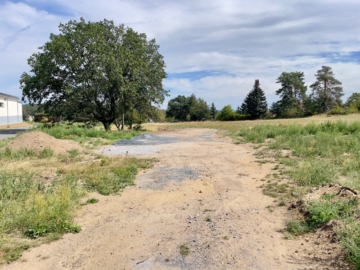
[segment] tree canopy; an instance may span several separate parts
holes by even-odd
[[[329,112],[334,106],[341,105],[341,98],[343,95],[343,89],[341,85],[341,82],[334,78],[334,74],[331,69],[331,67],[326,66],[322,66],[322,68],[317,71],[316,78],[316,82],[309,87],[312,89],[312,98],[318,103],[319,107],[319,113],[325,112]]]
[[[281,88],[276,91],[276,94],[280,96],[280,100],[272,104],[271,108],[270,110],[279,117],[297,117],[303,114],[304,101],[305,102],[307,98],[306,94],[307,88],[304,81],[304,72],[283,72],[277,79],[277,83],[281,84]]]
[[[73,20],[59,26],[60,35],[50,34],[50,40],[28,59],[28,63],[31,67],[31,74],[23,73],[20,80],[21,88],[23,92],[23,100],[27,100],[31,104],[36,104],[49,115],[60,116],[70,119],[81,117],[88,120],[101,122],[107,131],[115,120],[120,118],[124,128],[126,114],[131,116],[135,113],[143,117],[154,111],[154,106],[162,103],[168,92],[163,88],[162,81],[166,77],[165,64],[162,56],[158,51],[159,47],[153,39],[148,41],[145,34],[136,32],[130,28],[126,28],[122,25],[116,26],[113,21],[105,20],[98,22],[86,22],[82,17],[79,22]]]
[[[166,116],[172,118],[176,120],[185,121],[198,121],[207,120],[211,118],[211,112],[209,107],[205,100],[198,98],[193,94],[189,97],[187,97],[180,95],[175,98],[171,99],[168,103],[168,107],[166,112]]]

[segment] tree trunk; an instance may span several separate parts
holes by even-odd
[[[105,131],[108,131],[106,132],[110,131],[110,127],[111,123],[106,122],[102,122],[102,123],[104,127]]]
[[[123,110],[122,119],[122,123],[121,130],[124,130],[125,122],[124,118],[125,120],[125,113]]]

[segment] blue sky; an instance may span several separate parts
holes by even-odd
[[[22,93],[19,87],[19,79],[22,73],[30,71],[27,61],[31,54],[38,51],[38,47],[48,41],[50,33],[58,33],[58,24],[83,17],[90,21],[98,21],[105,18],[130,27],[139,32],[146,33],[149,38],[155,38],[165,59],[168,77],[164,82],[165,88],[169,90],[172,98],[178,95],[195,95],[204,99],[209,103],[214,102],[218,110],[229,103],[234,108],[240,105],[248,92],[252,89],[255,79],[260,79],[261,87],[265,91],[269,104],[277,100],[275,92],[279,87],[276,83],[277,77],[284,71],[301,71],[305,73],[306,84],[310,85],[315,79],[314,74],[324,65],[331,66],[337,79],[343,83],[345,98],[354,92],[359,92],[360,62],[360,0],[295,0],[291,1],[277,0],[255,0],[251,1],[239,0],[185,0],[181,1],[169,0],[131,0],[126,1],[114,0],[95,1],[91,0],[28,0],[18,1],[0,0],[0,91],[21,97]],[[162,107],[166,109],[168,98]]]

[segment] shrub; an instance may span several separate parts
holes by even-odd
[[[335,107],[331,109],[331,111],[327,114],[330,115],[346,115],[347,113],[347,111],[343,108],[339,106],[335,106]]]

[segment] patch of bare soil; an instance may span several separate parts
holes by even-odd
[[[67,234],[60,240],[25,251],[21,259],[9,265],[4,265],[2,269],[172,269],[262,269],[266,270],[293,269],[338,269],[330,264],[337,259],[336,254],[328,261],[315,260],[315,256],[321,257],[322,253],[318,251],[318,246],[304,239],[286,240],[280,230],[284,228],[288,210],[284,207],[275,207],[272,213],[266,207],[274,204],[274,199],[264,195],[259,187],[263,178],[272,171],[273,164],[257,164],[253,148],[247,144],[235,145],[226,139],[215,138],[215,131],[203,129],[189,129],[166,132],[158,136],[177,138],[175,142],[157,145],[158,151],[154,152],[145,151],[141,156],[155,158],[159,160],[152,169],[142,172],[136,179],[136,186],[126,188],[121,196],[102,196],[98,194],[89,194],[100,201],[96,204],[84,206],[79,212],[76,222],[83,227],[79,234]],[[139,146],[124,145],[120,146],[130,153],[130,148]]]
[[[16,150],[25,149],[33,150],[34,152],[38,153],[48,147],[52,149],[55,154],[63,154],[73,149],[77,149],[80,150],[81,148],[76,142],[65,140],[59,140],[42,132],[38,131],[34,131],[30,132],[24,133],[17,137],[7,145],[10,149],[16,151]]]

